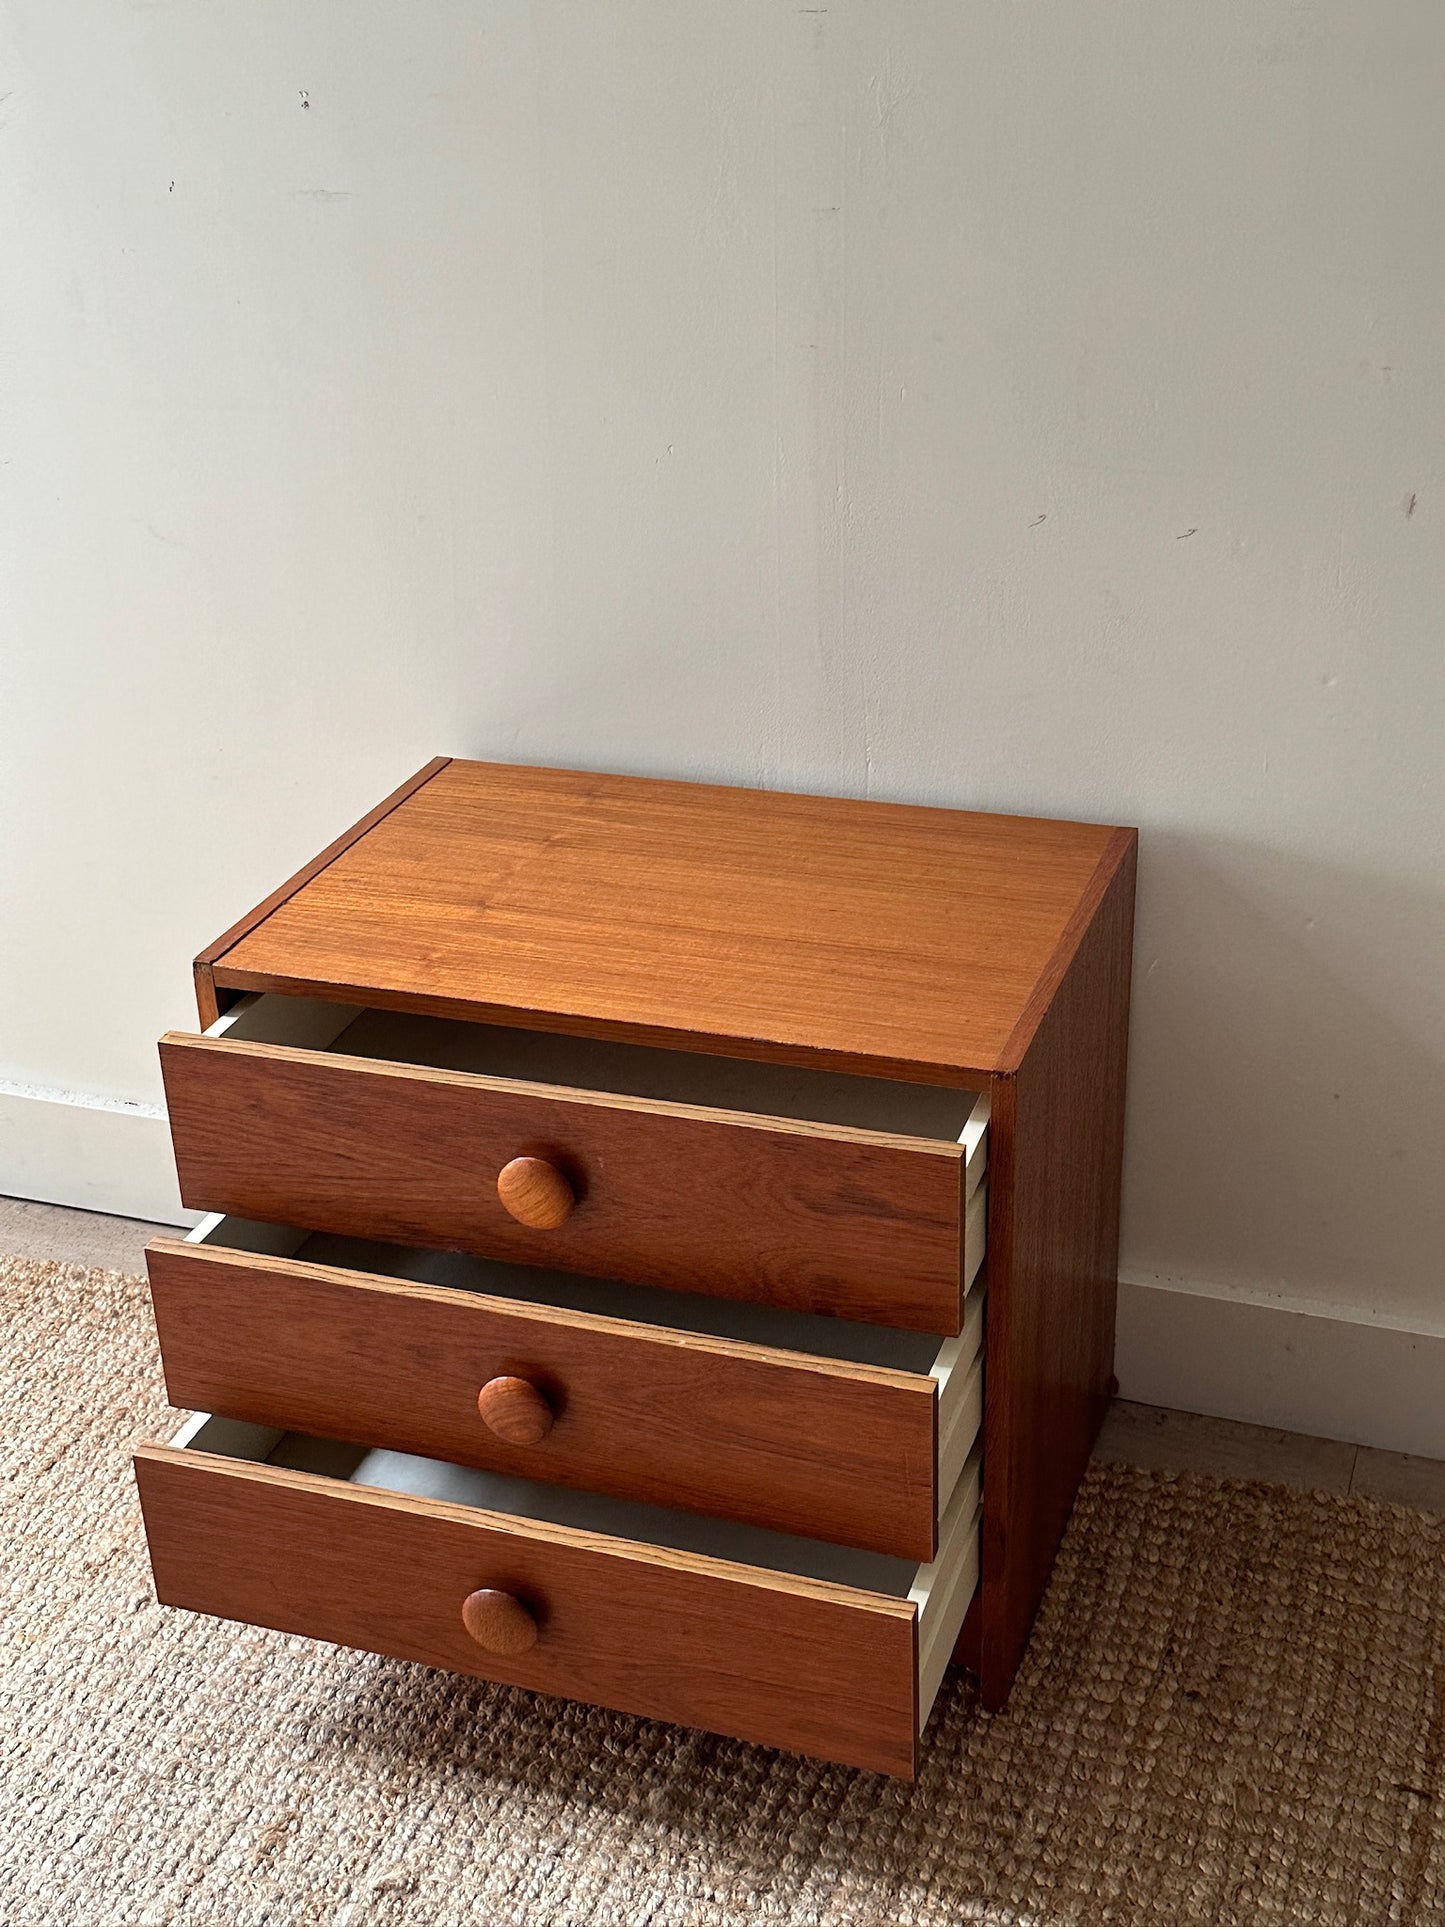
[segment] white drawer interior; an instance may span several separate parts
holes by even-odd
[[[989,1097],[981,1093],[529,1030],[357,1007],[273,994],[254,994],[241,998],[205,1033],[210,1037],[275,1044],[617,1095],[960,1144],[964,1147],[967,1192],[976,1187],[985,1167]]]
[[[779,1533],[760,1527],[560,1487],[393,1452],[375,1450],[198,1413],[171,1442],[176,1447],[242,1461],[263,1462],[354,1484],[593,1532],[645,1546],[667,1547],[742,1567],[789,1573],[917,1603],[919,1615],[920,1723],[927,1718],[978,1581],[980,1458],[973,1451],[941,1522],[938,1557],[924,1564]]]
[[[961,1333],[948,1338],[739,1301],[733,1301],[475,1256],[307,1231],[214,1214],[193,1229],[185,1242],[245,1251],[532,1304],[552,1306],[662,1329],[690,1331],[801,1354],[930,1375],[938,1386],[938,1491],[949,1495],[981,1427],[985,1293],[980,1282],[968,1293]],[[986,1187],[981,1186],[970,1204],[970,1216],[986,1210]]]

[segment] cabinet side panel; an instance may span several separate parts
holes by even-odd
[[[1119,1216],[1136,854],[1131,841],[1016,1074],[994,1081],[990,1138],[989,1311],[987,1332],[983,1584],[980,1666],[982,1698],[992,1710],[1005,1704],[1109,1398],[1113,1364]]]

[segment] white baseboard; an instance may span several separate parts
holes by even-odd
[[[81,1094],[41,1090],[0,1081],[0,1193],[166,1224],[194,1224],[197,1215],[185,1211],[180,1203],[166,1119],[159,1107],[105,1100]]]
[[[1116,1362],[1121,1395],[1127,1399],[1445,1460],[1445,1333],[1407,1330],[1260,1298],[1255,1299],[1151,1282],[1120,1280]]]

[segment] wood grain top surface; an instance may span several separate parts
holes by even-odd
[[[1103,826],[441,758],[202,955],[218,987],[344,995],[354,1001],[947,1084],[1014,1070],[1134,832]]]

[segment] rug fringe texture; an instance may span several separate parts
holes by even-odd
[[[0,1261],[4,1642],[0,1668],[0,1922],[23,1927],[765,1927],[771,1923],[917,1927],[1182,1927],[1362,1927],[1445,1924],[1445,1521],[1379,1503],[1100,1465],[1089,1473],[1009,1712],[988,1719],[961,1678],[949,1678],[928,1730],[919,1782],[908,1785],[155,1605],[128,1458],[133,1444],[171,1431],[143,1282],[101,1271]]]

